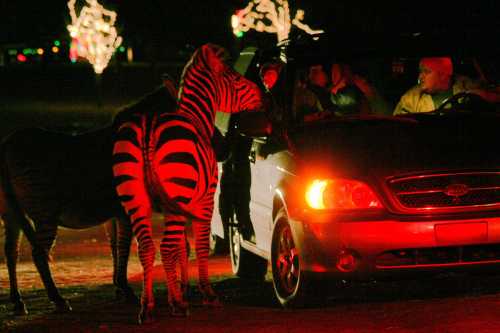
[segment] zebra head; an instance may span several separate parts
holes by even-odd
[[[226,62],[228,55],[227,51],[222,47],[212,44],[205,44],[196,50],[191,59],[185,67],[181,79],[181,87],[179,93],[180,98],[182,101],[183,95],[196,94],[198,100],[203,100],[205,103],[210,101],[210,107],[213,113],[211,117],[214,117],[216,111],[228,113],[236,113],[249,110],[260,110],[263,106],[261,90],[256,84],[248,80],[228,66]]]

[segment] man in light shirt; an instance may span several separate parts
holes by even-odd
[[[462,92],[466,92],[476,94],[489,102],[498,103],[500,95],[498,91],[488,91],[482,88],[479,83],[463,76],[453,75],[453,65],[450,57],[430,57],[421,59],[419,65],[419,71],[418,84],[407,91],[401,98],[394,111],[394,115],[413,113],[418,113],[434,111],[440,106],[450,97]]]

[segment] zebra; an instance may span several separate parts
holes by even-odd
[[[58,226],[76,229],[82,229],[104,223],[111,244],[114,270],[113,281],[118,293],[131,303],[140,303],[127,281],[127,267],[132,236],[131,225],[119,201],[114,187],[111,167],[112,159],[112,136],[121,119],[125,115],[149,110],[154,106],[159,108],[175,110],[176,102],[175,91],[170,80],[164,80],[164,84],[134,103],[120,110],[114,118],[114,124],[78,135],[71,135],[39,128],[28,128],[16,131],[5,138],[0,147],[0,217],[4,220],[5,234],[5,252],[10,284],[10,297],[16,315],[23,315],[29,313],[18,289],[16,267],[22,230],[31,245],[33,260],[44,284],[50,300],[54,303],[56,311],[63,312],[71,311],[71,305],[60,294],[53,280],[48,263],[48,256],[56,238]]]
[[[183,69],[178,97],[178,107],[174,114],[158,110],[149,118],[139,115],[130,115],[129,121],[123,123],[117,130],[113,150],[113,172],[119,198],[132,224],[132,229],[138,243],[138,252],[143,271],[143,288],[141,296],[141,307],[138,318],[140,324],[152,321],[155,304],[152,285],[152,270],[156,253],[151,220],[152,211],[160,209],[164,217],[163,237],[160,244],[160,253],[166,276],[169,309],[172,316],[187,316],[189,311],[184,292],[187,288],[185,244],[183,240],[186,222],[191,222],[195,239],[195,249],[198,262],[198,286],[205,304],[217,306],[221,304],[210,284],[208,274],[208,262],[210,223],[213,211],[214,195],[217,184],[217,166],[215,154],[210,142],[214,129],[215,111],[234,112],[262,109],[262,97],[258,86],[232,70],[224,61],[226,50],[215,44],[204,44],[195,51]],[[181,283],[177,283],[177,263],[180,267]]]

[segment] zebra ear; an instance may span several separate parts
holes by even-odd
[[[206,44],[202,47],[203,49],[203,53],[205,57],[207,64],[215,73],[220,73],[224,71],[227,66],[224,61],[228,58],[228,54],[226,50],[218,45],[212,44]]]

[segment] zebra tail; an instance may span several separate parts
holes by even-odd
[[[0,144],[0,217],[7,213],[10,213],[14,215],[14,220],[18,223],[26,237],[32,246],[35,244],[35,230],[28,220],[24,215],[24,213],[15,196],[10,179],[9,171],[7,165],[6,144],[6,140]],[[8,221],[4,219],[4,223],[12,223],[13,218]]]

